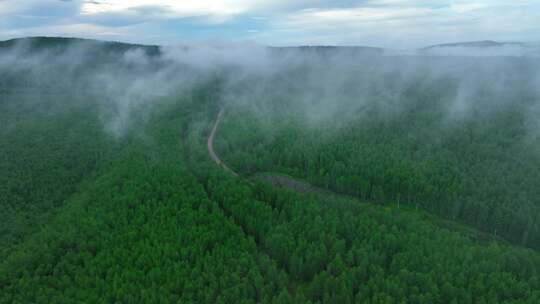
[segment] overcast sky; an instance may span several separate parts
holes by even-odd
[[[364,45],[397,48],[414,48],[438,43],[483,40],[540,42],[540,0],[332,0],[101,0],[0,0],[0,40],[28,36],[58,36],[79,37],[156,44],[198,43],[211,41],[228,42],[247,41],[268,45]]]

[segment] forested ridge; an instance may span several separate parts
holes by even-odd
[[[108,121],[117,114],[106,107],[109,98],[93,92],[78,95],[76,90],[53,96],[38,94],[43,87],[36,87],[25,94],[5,91],[0,97],[1,117],[8,125],[0,131],[1,206],[0,267],[0,303],[538,303],[540,299],[540,253],[511,243],[522,243],[523,234],[517,242],[507,242],[492,231],[467,222],[460,214],[455,214],[456,221],[443,222],[442,204],[450,201],[445,192],[425,190],[428,183],[453,184],[456,191],[461,191],[457,178],[449,178],[447,172],[458,175],[461,168],[445,156],[436,145],[433,156],[426,152],[425,143],[434,140],[443,129],[431,128],[425,137],[401,143],[397,130],[408,132],[398,121],[379,121],[375,110],[356,122],[303,126],[294,105],[285,108],[261,98],[268,111],[261,117],[260,107],[224,102],[225,75],[215,74],[187,90],[155,98],[152,104],[130,103],[130,118],[112,125]],[[249,175],[280,172],[309,182],[331,193],[302,193],[272,185]],[[216,149],[227,164],[244,176],[236,178],[215,164],[208,154],[206,143],[217,114],[224,105],[226,110],[216,137]],[[409,198],[399,197],[401,178],[408,178],[416,188]],[[525,152],[515,147],[510,153],[523,161],[534,161],[531,145]],[[486,155],[467,145],[462,153],[484,159]],[[381,189],[363,193],[365,179]],[[411,172],[415,160],[433,164]],[[414,143],[417,154],[403,155],[398,149],[410,149]],[[430,172],[443,172],[442,176],[428,179]],[[391,165],[401,164],[396,171],[387,171]],[[533,229],[525,242],[535,239]],[[524,190],[525,202],[532,192]],[[473,143],[481,140],[473,134]],[[433,114],[424,112],[426,120]],[[492,140],[509,140],[503,136]],[[432,156],[428,161],[420,156]]]
[[[93,107],[84,100],[79,99],[67,101],[67,96],[38,96],[31,94],[10,94],[1,96],[0,119],[4,125],[0,133],[0,172],[0,204],[2,208],[0,215],[0,257],[4,258],[4,253],[11,245],[19,242],[36,229],[72,194],[78,191],[79,185],[86,179],[91,179],[92,173],[105,164],[121,144],[102,132],[100,124],[92,113]],[[59,109],[60,104],[65,108]]]
[[[400,103],[395,113],[390,113],[375,99],[356,111],[357,119],[329,119],[322,122],[310,123],[303,113],[296,113],[307,106],[290,104],[284,111],[282,99],[262,99],[259,106],[240,106],[228,108],[229,117],[225,119],[221,130],[223,139],[217,142],[217,149],[225,160],[235,168],[248,175],[260,172],[280,172],[306,180],[317,186],[378,203],[400,204],[428,210],[445,218],[462,222],[494,235],[503,237],[515,244],[536,248],[540,247],[540,208],[539,193],[540,139],[536,123],[531,120],[531,113],[537,113],[534,105],[537,100],[525,84],[516,85],[513,79],[507,86],[515,91],[497,95],[487,89],[474,93],[470,107],[466,112],[449,114],[448,107],[456,93],[455,80],[441,79],[429,82],[419,80],[418,84],[398,93]],[[335,111],[347,116],[348,102],[343,102]],[[267,109],[264,118],[260,113],[262,108]]]

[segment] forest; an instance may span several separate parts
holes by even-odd
[[[350,105],[358,95],[335,102],[333,109],[325,109],[326,105],[315,104],[309,99],[309,111],[330,111],[340,116],[317,117],[317,122],[304,113],[306,98],[298,88],[291,88],[276,99],[262,98],[248,105],[238,104],[228,107],[229,115],[223,126],[221,144],[218,148],[226,161],[245,174],[250,175],[260,172],[278,172],[308,181],[312,184],[367,201],[385,204],[389,203],[425,209],[446,219],[456,220],[491,234],[500,236],[515,244],[538,249],[540,245],[540,181],[537,168],[540,164],[540,134],[537,130],[538,90],[526,79],[535,75],[522,66],[524,62],[508,60],[502,70],[495,69],[496,73],[522,72],[522,75],[505,76],[501,81],[505,92],[490,85],[491,76],[479,71],[485,65],[501,64],[488,59],[484,62],[471,62],[466,71],[481,79],[464,93],[458,79],[450,73],[434,77],[421,73],[409,75],[382,74],[394,96],[379,92],[377,87],[360,98],[370,98],[359,106]],[[272,78],[262,91],[271,90],[272,84],[284,81]],[[282,111],[287,98],[298,98],[297,102],[288,104],[286,112]],[[354,89],[346,82],[337,89],[347,92]],[[466,106],[460,99],[466,94],[468,99]],[[346,118],[354,110],[355,119]],[[398,82],[405,82],[406,86],[398,87]],[[393,104],[392,109],[384,105],[388,103]],[[261,118],[261,107],[266,111]]]
[[[502,79],[514,89],[500,92],[482,83],[463,93],[454,70],[425,70],[419,72],[413,59],[373,57],[362,60],[362,67],[336,67],[336,58],[309,54],[302,60],[277,62],[287,68],[261,73],[261,67],[239,67],[229,62],[218,69],[205,70],[163,53],[126,45],[105,46],[100,42],[83,41],[84,51],[63,41],[38,42],[25,54],[14,57],[0,45],[0,67],[4,72],[0,79],[0,205],[0,303],[538,303],[540,299],[540,237],[537,195],[538,133],[534,133],[535,88],[526,81],[530,75]],[[221,109],[225,111],[215,139],[216,152],[238,177],[217,166],[209,155],[207,141]],[[403,71],[401,76],[392,68],[362,72],[368,62],[384,61],[400,66],[415,65],[414,73]],[[304,183],[319,191],[300,191],[268,182],[274,175]],[[530,68],[532,64],[504,59],[504,70]],[[475,102],[455,108],[456,98]],[[382,82],[364,83],[375,74]],[[464,69],[482,70],[476,65],[463,64]],[[85,59],[74,63],[69,59],[83,54]],[[274,49],[269,54],[271,60],[280,60]],[[314,77],[326,69],[329,78]]]

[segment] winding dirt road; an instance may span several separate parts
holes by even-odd
[[[313,186],[303,181],[299,181],[287,176],[278,174],[259,174],[251,178],[255,179],[259,179],[267,182],[274,186],[282,188],[287,188],[300,193],[312,193],[327,199],[337,200],[342,199],[353,200],[359,203],[365,203],[360,201],[356,198],[351,196],[335,193],[331,191]],[[466,235],[478,241],[493,240],[505,243],[504,239],[492,236],[474,228],[463,225],[449,220],[440,218],[433,215],[423,218],[440,227],[458,232]],[[215,152],[213,147],[214,139],[224,114],[224,108],[221,108],[218,114],[207,142],[208,152],[215,163],[223,169],[238,178],[240,175],[228,167],[219,157]],[[246,179],[247,183],[251,183],[251,179]],[[463,227],[466,227],[466,232]]]
[[[288,188],[301,193],[309,193],[330,194],[334,195],[330,191],[321,189],[313,186],[308,183],[301,181],[299,181],[284,175],[274,174],[259,174],[250,179],[258,179],[263,180],[277,187]],[[207,146],[209,154],[214,162],[219,166],[234,176],[239,177],[240,175],[225,164],[218,156],[214,149],[214,140],[218,129],[224,114],[224,108],[221,108],[214,123],[212,130],[207,140]],[[249,179],[245,179],[250,183],[253,182]]]
[[[217,132],[218,127],[222,120],[224,112],[224,108],[221,108],[218,114],[212,130],[209,137],[208,138],[207,143],[208,151],[211,157],[217,165],[221,167],[226,171],[237,177],[240,175],[236,173],[236,172],[229,168],[219,157],[215,152],[214,147],[214,139]]]

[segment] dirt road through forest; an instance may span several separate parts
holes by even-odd
[[[208,150],[211,157],[217,165],[218,165],[228,172],[235,176],[239,176],[236,172],[229,168],[219,157],[215,152],[214,149],[214,141],[219,125],[220,124],[223,117],[224,112],[224,108],[221,108],[218,114],[209,137],[208,136],[207,144]]]
[[[248,183],[252,183],[252,179],[256,179],[265,181],[276,187],[287,188],[300,193],[317,194],[320,198],[336,200],[342,199],[353,200],[359,203],[366,203],[360,202],[357,198],[347,195],[335,193],[329,190],[313,186],[306,182],[297,180],[288,176],[280,174],[262,173],[245,179]],[[503,243],[509,243],[503,239],[489,234],[468,226],[432,215],[428,213],[422,213],[425,219],[430,221],[440,227],[458,232],[481,242],[490,242],[494,240]],[[238,178],[240,175],[228,167],[219,157],[215,152],[214,147],[214,140],[219,126],[222,121],[224,113],[224,108],[221,108],[214,123],[212,130],[207,140],[207,145],[209,154],[215,163],[226,171]]]
[[[287,176],[278,174],[259,174],[256,176],[252,177],[252,179],[257,179],[265,181],[275,186],[280,187],[288,188],[301,193],[309,193],[330,194],[330,191],[321,189],[313,186],[308,183],[301,181],[299,181]],[[224,115],[224,108],[221,108],[214,123],[212,130],[207,140],[207,146],[209,154],[215,163],[234,176],[239,177],[238,173],[228,167],[218,156],[214,149],[214,141],[216,134]],[[247,181],[251,183],[251,179],[248,178]]]

